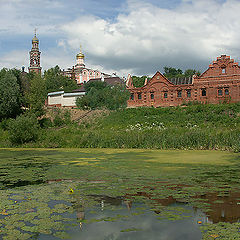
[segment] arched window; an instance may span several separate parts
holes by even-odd
[[[190,98],[191,96],[191,89],[187,89],[186,92],[187,90],[187,97]]]
[[[142,94],[140,93],[138,93],[138,99],[141,100],[142,98]]]
[[[166,90],[163,95],[165,99],[168,98],[168,92]]]
[[[201,94],[202,96],[206,96],[206,89],[204,88],[202,89],[201,90]]]
[[[151,100],[155,99],[154,98],[154,92],[151,92],[150,95]]]
[[[132,92],[130,98],[132,100],[134,100],[134,94]]]
[[[225,88],[225,95],[229,95],[229,88]]]
[[[218,96],[222,96],[223,94],[223,92],[222,88],[219,88],[218,91]]]
[[[180,98],[182,97],[182,90],[178,90],[177,93],[177,97]]]

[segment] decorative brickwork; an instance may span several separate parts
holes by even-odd
[[[166,106],[177,106],[192,101],[196,101],[204,103],[212,103],[216,104],[222,102],[240,102],[240,68],[238,64],[228,56],[224,55],[217,58],[201,76],[193,76],[191,80],[187,79],[183,81],[175,80],[169,80],[158,71],[149,81],[145,81],[145,85],[140,88],[134,88],[130,74],[127,80],[127,89],[130,91],[131,95],[128,101],[128,107],[148,107],[155,106],[153,107]]]
[[[36,38],[36,33],[35,31],[35,35],[33,39],[32,40],[32,48],[29,54],[30,54],[30,63],[29,72],[34,72],[40,74],[41,74],[41,70],[42,68],[40,66],[40,56],[41,52],[39,50],[39,41],[37,37]]]

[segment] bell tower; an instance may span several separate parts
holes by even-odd
[[[40,66],[40,56],[41,52],[39,50],[39,41],[36,35],[36,28],[35,30],[35,34],[33,39],[32,40],[32,48],[30,52],[29,51],[30,57],[30,63],[29,72],[34,72],[38,74],[41,74],[41,70],[42,68]]]

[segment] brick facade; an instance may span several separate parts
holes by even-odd
[[[196,101],[204,103],[211,103],[216,104],[222,102],[240,102],[240,68],[238,64],[228,56],[223,55],[217,58],[201,76],[193,76],[192,79],[185,79],[181,80],[179,79],[169,80],[158,71],[150,80],[146,80],[144,86],[140,88],[134,88],[132,81],[131,76],[128,77],[127,84],[127,88],[132,95],[128,101],[128,107],[148,107],[152,106],[156,107],[163,106],[177,106],[192,101]]]

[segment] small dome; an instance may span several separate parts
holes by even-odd
[[[39,42],[38,37],[37,39],[36,34],[32,40],[32,42]]]
[[[81,52],[78,54],[77,54],[76,58],[79,59],[83,59],[85,57],[83,53]]]

